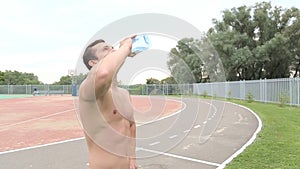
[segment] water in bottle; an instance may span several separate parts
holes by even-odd
[[[149,49],[151,46],[151,42],[148,36],[149,35],[138,35],[133,39],[132,44],[133,42],[132,47],[132,52],[133,54],[137,54],[144,51]]]

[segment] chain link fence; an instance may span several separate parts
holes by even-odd
[[[57,91],[61,91],[61,94],[71,94],[72,92],[72,85],[0,85],[0,94],[33,94],[35,88],[38,90],[36,91],[42,92]]]
[[[194,84],[194,94],[200,95],[204,95],[227,98],[232,98],[246,100],[251,96],[253,100],[262,102],[277,103],[286,102],[291,105],[295,105],[300,106],[300,78],[284,78],[282,79],[267,79],[244,81],[222,82],[212,83]]]
[[[120,85],[120,87],[127,89],[131,95],[199,95],[226,98],[232,98],[246,100],[250,94],[253,100],[262,102],[279,103],[284,99],[291,105],[295,105],[300,106],[300,78],[285,78],[283,79],[268,79],[245,81],[221,82],[208,83],[186,84],[165,84],[131,85]],[[0,94],[33,94],[35,88],[39,91],[60,91],[64,94],[74,94],[74,87],[72,91],[72,85],[0,85]],[[77,91],[79,86],[76,86]]]

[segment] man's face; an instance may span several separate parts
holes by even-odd
[[[99,61],[104,58],[109,54],[115,51],[112,46],[107,44],[104,42],[100,43],[99,43],[94,46],[93,47],[94,51],[95,50],[97,58],[97,61]]]

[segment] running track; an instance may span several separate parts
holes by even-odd
[[[249,145],[253,142],[262,125],[260,120],[254,112],[244,107],[234,104],[217,101],[193,99],[181,99],[185,104],[185,108],[181,111],[172,116],[146,124],[138,126],[137,131],[137,137],[148,138],[143,141],[138,141],[137,148],[137,157],[148,157],[138,159],[137,162],[141,169],[155,169],[160,168],[164,169],[183,168],[195,169],[202,168],[207,169],[222,168]],[[77,138],[69,140],[48,144],[25,148],[3,152],[0,153],[0,169],[81,169],[88,168],[87,150],[84,138]],[[166,128],[170,124],[174,123],[176,121],[177,125],[158,136],[149,138],[146,134]],[[185,116],[184,120],[178,120],[183,113]],[[198,115],[195,119],[194,113],[199,111]],[[193,123],[187,123],[186,120],[193,120]]]

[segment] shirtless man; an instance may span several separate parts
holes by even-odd
[[[85,64],[90,71],[87,77],[82,83],[79,90],[79,112],[82,125],[84,131],[89,153],[89,169],[135,169],[137,168],[135,160],[135,148],[136,126],[134,121],[133,110],[129,94],[126,90],[117,87],[116,78],[115,78],[118,71],[128,56],[132,56],[131,50],[132,46],[132,39],[136,36],[132,36],[122,41],[118,50],[114,50],[111,46],[105,43],[104,40],[98,40],[90,44],[86,49],[83,56],[83,60]]]

